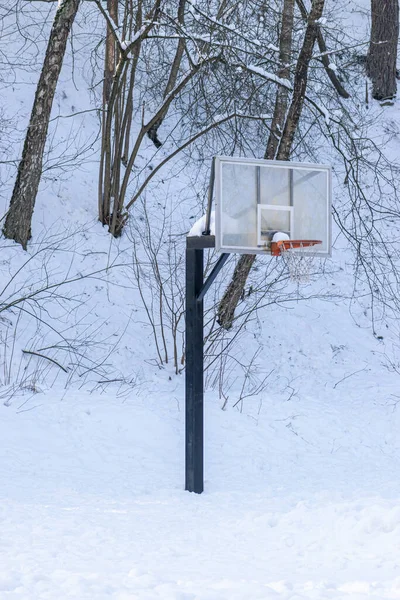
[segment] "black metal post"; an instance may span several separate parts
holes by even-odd
[[[203,379],[203,299],[199,300],[198,296],[203,286],[203,248],[186,248],[186,366],[185,375],[186,379],[185,430],[185,489],[191,492],[202,493],[204,488],[204,442]]]

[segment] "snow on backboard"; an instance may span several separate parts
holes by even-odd
[[[215,167],[216,249],[222,252],[253,253],[269,253],[272,238],[276,232],[286,233],[292,240],[321,240],[322,243],[312,248],[312,254],[323,257],[331,254],[331,167],[327,165],[226,157],[215,157]]]

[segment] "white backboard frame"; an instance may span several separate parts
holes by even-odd
[[[331,223],[332,188],[332,178],[331,167],[325,164],[305,163],[286,161],[255,159],[221,156],[216,156],[215,161],[215,237],[216,249],[221,252],[228,253],[257,254],[270,254],[270,245],[261,239],[261,233],[259,225],[261,221],[261,211],[266,210],[283,210],[289,212],[290,224],[290,238],[295,240],[299,237],[296,233],[296,211],[293,206],[259,203],[256,212],[256,229],[254,233],[254,245],[235,246],[223,243],[223,205],[222,190],[223,186],[222,175],[222,165],[227,164],[239,164],[251,166],[270,167],[274,169],[285,169],[292,174],[292,170],[317,171],[326,173],[326,196],[324,201],[326,208],[326,221],[324,225],[325,233],[325,249],[319,249],[319,245],[313,247],[313,252],[316,256],[325,257],[331,256],[331,242],[332,238]],[[321,239],[315,235],[307,239]]]

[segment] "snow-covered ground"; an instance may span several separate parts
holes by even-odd
[[[184,376],[146,365],[145,378],[130,392],[109,384],[103,394],[58,386],[33,394],[16,394],[0,405],[1,477],[0,598],[28,600],[82,599],[147,600],[267,600],[400,598],[400,488],[398,476],[400,464],[398,374],[390,373],[384,364],[385,341],[376,340],[368,330],[355,327],[343,303],[331,304],[315,301],[292,308],[264,311],[265,350],[277,373],[263,392],[234,407],[241,387],[232,388],[225,411],[215,392],[206,393],[205,491],[201,496],[184,492]]]
[[[377,371],[344,381],[335,388],[325,380],[326,391],[320,395],[308,393],[289,399],[265,392],[248,411],[222,410],[217,399],[208,394],[206,405],[206,490],[201,496],[183,491],[183,384],[160,379],[144,393],[117,400],[110,391],[103,395],[55,391],[36,395],[25,405],[0,406],[1,476],[0,599],[138,599],[211,600],[278,599],[400,598],[400,534],[399,443],[400,409],[396,408],[397,378],[376,386]]]
[[[170,364],[159,369],[151,330],[134,280],[129,279],[125,267],[133,262],[129,236],[113,242],[96,220],[96,162],[92,163],[99,118],[92,110],[86,84],[67,60],[55,100],[52,138],[65,162],[60,170],[46,171],[34,215],[33,238],[27,255],[9,241],[1,240],[1,302],[38,288],[47,278],[56,282],[101,270],[100,274],[59,289],[59,298],[41,295],[40,322],[11,310],[0,315],[0,600],[335,600],[400,599],[400,411],[399,374],[392,368],[398,354],[398,328],[396,321],[378,322],[373,336],[367,298],[350,304],[353,283],[351,260],[339,239],[326,275],[310,287],[310,296],[329,291],[330,301],[313,299],[269,306],[259,312],[257,327],[250,324],[237,345],[250,350],[260,347],[255,366],[257,381],[272,373],[260,393],[240,400],[243,376],[239,369],[227,394],[226,406],[211,385],[206,394],[205,491],[201,496],[184,492],[184,374],[176,375]],[[5,103],[19,124],[14,137],[22,139],[34,92],[34,75],[28,71],[4,89]],[[160,189],[152,190],[154,205],[168,194],[187,195],[190,176],[178,165]],[[77,353],[47,350],[69,373],[39,357],[21,353],[60,343],[61,334],[70,340],[78,339]],[[71,142],[88,147],[80,168],[70,168],[68,151],[61,152]],[[6,208],[12,181],[1,190],[1,211]],[[29,262],[6,289],[13,273],[39,249],[41,253]],[[400,101],[385,114],[398,124]],[[199,215],[199,211],[179,231],[183,236]],[[124,263],[123,272],[107,268],[113,261]],[[400,149],[397,137],[389,148],[393,156]],[[71,126],[69,113],[83,113]],[[75,373],[72,369],[79,355],[81,363]],[[100,383],[106,376],[119,382]],[[22,55],[27,62],[30,56],[28,47]],[[52,238],[48,252],[40,250]],[[57,322],[58,332],[48,328]]]

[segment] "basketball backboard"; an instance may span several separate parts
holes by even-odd
[[[215,227],[216,247],[219,251],[251,254],[271,252],[271,240],[276,232],[281,232],[293,240],[320,240],[321,244],[312,247],[312,254],[323,257],[331,254],[331,168],[325,165],[227,157],[215,157],[215,210],[216,220]]]

